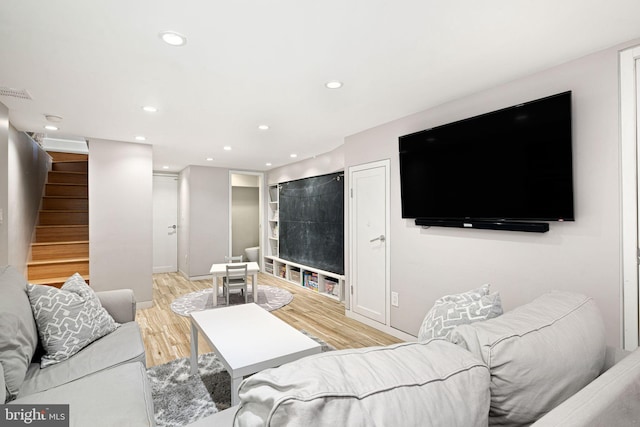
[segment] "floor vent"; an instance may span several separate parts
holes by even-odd
[[[11,97],[28,100],[32,100],[32,98],[30,94],[24,89],[19,89],[4,87],[0,87],[0,96],[6,96]]]

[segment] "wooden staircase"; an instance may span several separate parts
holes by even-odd
[[[44,284],[59,287],[72,275],[78,271],[88,283],[89,279],[89,243],[88,220],[88,155],[79,154],[49,152],[53,160],[52,169],[49,173],[31,251],[31,260],[28,264],[28,279],[31,284]]]

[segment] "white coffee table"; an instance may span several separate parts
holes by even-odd
[[[191,313],[191,374],[197,373],[197,355],[198,331],[205,337],[231,377],[231,406],[239,404],[238,389],[243,377],[271,367],[276,367],[303,357],[321,352],[321,345],[257,305],[251,303],[246,304],[207,310]]]

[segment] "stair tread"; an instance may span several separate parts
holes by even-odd
[[[81,244],[85,244],[90,242],[87,240],[80,240],[76,241],[69,241],[49,242],[40,242],[32,243],[32,246],[41,246],[60,245]]]
[[[40,279],[28,280],[29,283],[39,285],[43,284],[56,283],[62,283],[66,282],[69,278],[70,277],[52,277],[54,278]],[[90,278],[88,274],[87,276],[82,276],[85,281],[89,282]]]
[[[88,172],[72,171],[49,171],[50,173],[61,174],[67,174],[84,175],[88,175]]]
[[[50,213],[48,212],[63,213],[78,212],[83,213],[87,213],[88,211],[88,209],[81,210],[75,209],[43,209],[39,211],[41,212],[45,212]]]
[[[59,259],[51,260],[37,261],[33,261],[27,262],[28,266],[44,265],[51,264],[62,264],[76,262],[80,262],[89,261],[89,257],[82,257],[84,258],[79,258]]]
[[[52,228],[71,227],[88,227],[88,225],[84,224],[74,224],[70,225],[36,225],[36,228]]]
[[[71,183],[57,183],[53,182],[55,183],[47,183],[47,185],[67,186],[82,186],[86,187],[89,185],[84,183],[83,184]]]

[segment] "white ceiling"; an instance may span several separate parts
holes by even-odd
[[[27,90],[34,100],[0,96],[0,101],[10,108],[10,121],[18,130],[44,132],[45,113],[64,117],[56,134],[135,142],[136,135],[144,135],[153,146],[155,170],[167,164],[172,172],[193,165],[265,170],[332,150],[343,143],[346,136],[640,36],[640,0],[322,0],[188,0],[171,2],[163,0],[0,0],[0,86]],[[165,45],[157,34],[165,29],[184,33],[189,40],[183,48]],[[344,82],[343,89],[329,90],[323,84],[334,79]],[[153,114],[142,111],[141,106],[154,105],[160,110]],[[257,130],[259,124],[269,124],[269,131]]]

